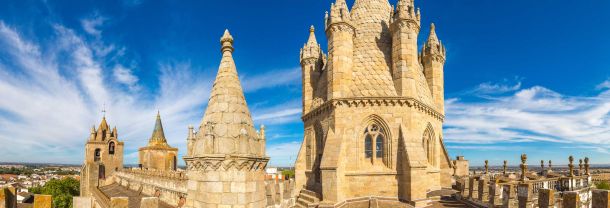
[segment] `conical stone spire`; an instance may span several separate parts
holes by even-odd
[[[310,28],[310,35],[307,42],[307,45],[313,46],[317,46],[318,45],[315,34],[315,29],[313,25],[311,25]]]
[[[435,55],[439,55],[443,57],[444,59],[446,52],[445,48],[442,44],[440,40],[439,40],[435,31],[435,25],[432,23],[430,27],[430,33],[428,38],[422,50],[422,54],[425,56]]]
[[[248,145],[244,146],[241,144],[248,144],[251,140],[258,139],[248,107],[243,92],[232,55],[233,49],[233,39],[227,29],[221,39],[222,51],[222,59],[219,68],[211,93],[207,108],[196,137],[197,142],[194,147],[193,152],[194,155],[207,154],[246,154],[256,152],[252,150],[259,147]]]
[[[164,132],[160,115],[159,111],[157,114],[155,126],[152,134],[150,139],[149,140],[149,146],[167,146],[167,142]]]

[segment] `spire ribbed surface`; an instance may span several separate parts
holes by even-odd
[[[156,119],[156,121],[154,129],[151,137],[149,141],[149,146],[157,146],[161,145],[163,146],[167,146],[167,142],[164,132],[160,115],[158,112]]]
[[[244,136],[249,139],[254,138],[258,138],[253,123],[244,95],[232,54],[233,49],[232,45],[233,39],[227,30],[221,39],[223,51],[222,59],[219,68],[211,93],[205,113],[201,123],[199,133],[196,135],[200,138],[210,135],[214,136],[215,141],[226,140],[233,140]],[[224,152],[215,152],[218,153],[226,153]]]

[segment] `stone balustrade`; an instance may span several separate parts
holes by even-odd
[[[265,182],[266,186],[266,190],[267,204],[266,208],[284,208],[293,207],[296,202],[294,197],[293,197],[295,189],[295,183],[293,179],[287,180],[283,180],[273,179],[271,180],[266,180]]]
[[[187,178],[185,172],[173,171],[159,171],[151,170],[129,169],[117,172],[113,175],[115,183],[134,191],[150,196],[157,197],[163,202],[173,206],[181,206],[186,198],[187,192]]]
[[[455,180],[457,185],[453,187],[459,192],[453,196],[465,203],[478,207],[555,207],[560,205],[566,208],[579,207],[607,207],[609,195],[608,191],[594,190],[591,181],[591,177],[587,175],[568,177],[548,178],[536,180],[516,181],[503,182],[498,179],[494,180],[490,180],[484,175],[459,178]],[[597,206],[600,204],[607,204],[603,206]]]

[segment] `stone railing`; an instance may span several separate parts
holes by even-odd
[[[103,193],[98,187],[93,187],[92,189],[91,187],[91,192],[92,196],[95,200],[96,203],[103,208],[110,208],[111,204],[110,203],[110,198]]]
[[[555,198],[562,198],[558,201],[562,204],[567,192],[578,195],[579,204],[588,207],[591,203],[592,186],[591,177],[587,175],[570,177],[550,178],[535,180],[518,181],[518,180],[504,182],[498,179],[489,181],[489,177],[482,175],[480,176],[474,176],[459,178],[457,179],[455,188],[458,192],[455,196],[463,202],[472,206],[479,207],[494,207],[498,206],[505,207],[524,207],[518,205],[529,205],[526,207],[546,207],[539,205],[541,200],[547,203],[556,203]]]
[[[99,208],[99,206],[96,202],[93,197],[73,197],[73,208]],[[128,197],[113,197],[109,199],[109,204],[108,208],[126,208],[135,207],[135,205],[131,204]],[[158,197],[143,197],[140,201],[140,207],[151,208],[159,208],[161,203]]]
[[[296,201],[294,197],[295,186],[295,182],[293,179],[287,180],[280,180],[276,178],[276,179],[265,180],[266,188],[267,205],[266,208],[286,208],[293,207]]]
[[[156,171],[150,170],[128,169],[127,170],[119,171],[113,175],[115,182],[124,187],[142,194],[159,198],[163,202],[173,206],[181,206],[185,202],[187,191],[187,178],[185,172],[171,171]]]
[[[121,171],[123,172],[133,174],[135,174],[145,176],[150,176],[157,177],[174,179],[179,180],[187,180],[186,173],[187,172],[181,171],[164,171],[152,170],[132,169],[125,169]]]

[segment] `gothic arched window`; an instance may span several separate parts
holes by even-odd
[[[101,151],[98,147],[98,149],[95,149],[94,154],[94,161],[100,161],[101,155]]]
[[[384,163],[386,162],[386,156],[385,152],[387,151],[386,142],[386,136],[382,127],[377,124],[370,124],[365,128],[364,135],[364,148],[365,158],[370,159],[373,165],[377,159]]]
[[[434,132],[431,126],[428,126],[426,130],[424,132],[422,139],[422,144],[426,154],[427,158],[429,164],[434,165],[435,165],[435,159],[434,161],[435,155],[435,145]]]
[[[110,155],[114,155],[115,151],[115,144],[114,142],[110,142],[109,145],[109,153]]]
[[[371,158],[373,153],[372,146],[372,137],[370,135],[366,135],[365,142],[365,157],[367,158]]]

